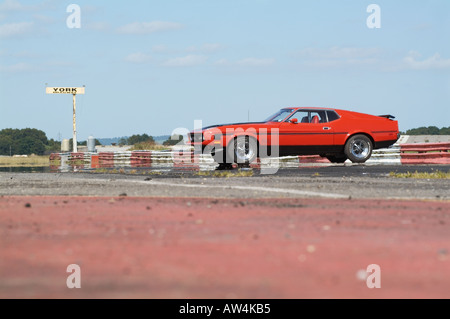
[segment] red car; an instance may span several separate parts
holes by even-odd
[[[211,153],[221,167],[229,166],[233,163],[248,164],[254,161],[257,157],[303,155],[318,155],[328,158],[331,162],[342,163],[348,159],[355,163],[363,163],[369,159],[373,149],[385,148],[394,144],[399,137],[398,122],[390,115],[382,115],[378,116],[331,108],[290,107],[282,109],[262,122],[226,124],[210,126],[190,133],[190,141],[197,153]]]

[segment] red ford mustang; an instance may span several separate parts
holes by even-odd
[[[373,149],[386,148],[395,143],[399,137],[398,122],[390,115],[383,115],[377,116],[349,111],[329,108],[290,107],[282,109],[262,122],[226,124],[210,126],[190,132],[190,141],[197,153],[210,153],[222,167],[227,166],[233,163],[246,164],[253,162],[258,157],[301,155],[319,155],[327,158],[332,162],[341,163],[348,159],[355,163],[363,163],[369,159]]]

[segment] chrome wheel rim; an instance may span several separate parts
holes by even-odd
[[[362,159],[367,157],[370,151],[370,146],[368,142],[364,140],[360,139],[356,139],[358,140],[353,141],[350,148],[351,154],[355,157],[359,159]]]
[[[242,163],[249,162],[253,157],[255,153],[255,151],[250,145],[248,138],[239,138],[236,140],[235,147],[235,151],[236,159],[238,163]]]

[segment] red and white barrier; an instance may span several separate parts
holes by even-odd
[[[144,151],[107,152],[93,153],[55,153],[50,155],[51,169],[56,170],[111,168],[169,168],[177,170],[211,170],[217,165],[211,155],[196,155],[191,151],[187,150],[173,151]],[[374,150],[371,157],[365,164],[369,165],[379,165],[386,164],[393,165],[422,164],[450,164],[450,143],[418,143],[414,144],[397,144],[392,147],[385,149]],[[269,167],[289,167],[330,165],[328,159],[315,155],[310,156],[291,156],[259,159],[249,166],[256,168]]]
[[[401,152],[401,160],[402,164],[450,164],[450,143],[417,143],[413,144],[402,144],[400,152]]]

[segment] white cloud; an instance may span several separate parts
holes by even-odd
[[[223,45],[216,43],[209,43],[202,45],[202,46],[200,50],[206,52],[211,53],[219,51],[223,49],[224,47]]]
[[[40,14],[37,14],[33,15],[34,19],[38,21],[39,22],[47,24],[51,24],[56,22],[57,20],[54,18],[46,15]]]
[[[161,45],[156,45],[152,46],[152,49],[151,49],[153,53],[163,54],[166,53],[170,53],[173,51],[166,46],[167,45],[159,44]]]
[[[224,58],[223,58],[221,59],[220,59],[214,63],[215,65],[224,66],[229,66],[233,64],[228,60]]]
[[[323,59],[358,59],[378,56],[381,52],[381,50],[377,48],[367,48],[345,47],[339,47],[335,46],[330,48],[325,49],[317,48],[306,48],[295,53],[294,55],[298,57],[304,58]]]
[[[233,62],[226,59],[221,59],[217,61],[213,64],[223,66],[234,66],[255,67],[262,67],[269,66],[274,64],[276,60],[273,58],[260,58],[248,57],[250,58],[246,58]]]
[[[421,54],[415,51],[410,51],[407,56],[402,59],[400,63],[398,58],[395,60],[388,60],[384,51],[378,48],[335,47],[327,48],[328,49],[314,48],[307,48],[293,54],[293,56],[299,60],[302,66],[309,68],[327,69],[336,68],[363,67],[376,68],[383,71],[391,72],[395,72],[407,69],[419,70],[440,69],[446,69],[450,68],[450,59],[442,58],[438,52],[431,57],[424,59],[421,58]]]
[[[22,59],[33,59],[38,58],[42,55],[35,53],[37,52],[25,51],[17,51],[19,52],[14,52],[9,54],[10,57]]]
[[[379,60],[375,58],[366,58],[362,59],[343,59],[345,60],[328,59],[312,60],[304,61],[302,64],[307,67],[318,68],[336,68],[343,67],[364,66],[368,66],[378,64]]]
[[[359,67],[366,66],[373,66],[380,62],[380,57],[383,50],[376,48],[340,47],[335,46],[333,47],[324,49],[320,48],[306,48],[293,54],[295,58],[299,59],[302,65],[309,68],[332,68],[351,67],[355,66]]]
[[[21,1],[15,0],[4,0],[0,5],[0,12],[11,13],[30,12],[34,12],[45,11],[47,14],[49,10],[55,11],[53,10],[58,10],[58,5],[56,0],[50,0],[42,1],[36,4],[22,4]],[[32,2],[37,2],[36,0]],[[30,2],[32,1],[27,1]]]
[[[31,71],[35,70],[36,69],[32,66],[26,63],[21,62],[13,65],[5,66],[0,66],[0,71],[4,72],[15,73]]]
[[[0,25],[0,37],[4,38],[27,34],[28,33],[32,31],[33,31],[33,27],[34,23],[32,22],[22,22],[18,23],[12,23]]]
[[[123,26],[118,28],[117,31],[122,34],[134,34],[141,35],[164,31],[175,30],[179,29],[183,27],[181,24],[172,22],[156,21],[150,22],[136,22],[129,24]]]
[[[207,43],[200,46],[190,46],[186,48],[173,48],[167,46],[163,44],[155,45],[151,49],[153,53],[162,54],[183,55],[181,54],[202,55],[206,55],[216,53],[225,47],[220,44],[211,44]]]
[[[67,61],[61,60],[52,60],[45,63],[45,66],[51,67],[62,68],[76,68],[80,66],[80,65],[74,62]]]
[[[103,8],[99,7],[100,6],[88,5],[83,5],[82,8],[83,13],[90,13],[88,14],[98,13],[103,11]]]
[[[206,43],[208,44],[203,44],[203,45],[199,47],[193,46],[188,47],[186,50],[188,52],[192,52],[211,53],[215,53],[223,49],[224,47],[223,45],[215,43]]]
[[[209,57],[207,57],[203,55],[187,55],[189,56],[173,58],[168,60],[163,63],[164,66],[176,67],[195,66],[200,65],[206,62],[208,58]]]
[[[125,59],[128,62],[141,64],[139,63],[146,63],[152,60],[152,58],[150,55],[140,52],[136,52],[138,53],[133,53],[128,55]]]
[[[99,31],[106,31],[110,29],[110,24],[106,22],[90,22],[92,23],[87,23],[84,25],[86,29],[90,30]]]
[[[450,59],[446,59],[441,57],[439,53],[436,53],[432,56],[422,61],[418,60],[421,56],[418,52],[414,51],[410,51],[408,55],[403,60],[407,68],[418,70],[442,69],[446,69],[450,68]]]
[[[237,61],[237,64],[243,66],[257,66],[255,67],[262,66],[268,66],[274,64],[275,60],[276,59],[270,58],[247,58]]]
[[[5,0],[4,2],[0,4],[0,11],[26,11],[31,10],[35,8],[35,6],[28,5],[24,5],[19,2],[20,1],[14,0]]]

